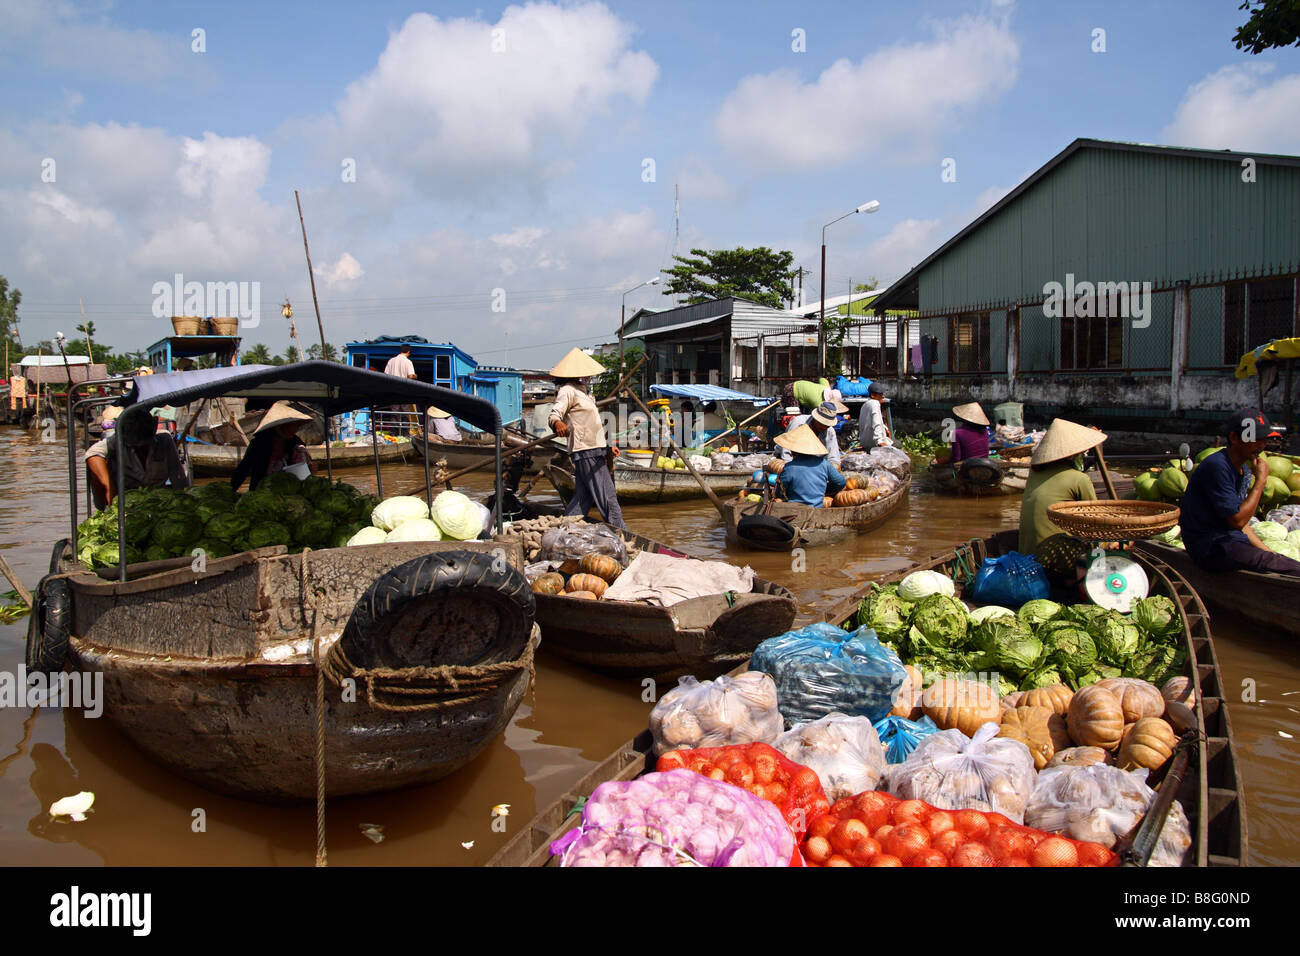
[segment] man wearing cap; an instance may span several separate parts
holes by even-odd
[[[953,432],[949,462],[954,465],[968,459],[987,458],[989,454],[988,419],[978,402],[974,402],[954,407],[952,411],[957,420],[957,426]]]
[[[1267,548],[1251,529],[1249,522],[1259,508],[1269,474],[1267,462],[1262,454],[1269,438],[1280,434],[1259,409],[1242,409],[1229,420],[1227,448],[1204,458],[1192,473],[1180,504],[1181,535],[1188,555],[1198,567],[1211,571],[1249,570],[1271,572],[1300,577],[1300,563]]]
[[[123,466],[126,490],[143,487],[160,487],[169,481],[174,488],[188,488],[192,482],[180,461],[173,438],[169,434],[157,432],[157,420],[150,414],[136,414],[119,418],[112,435],[91,445],[85,454],[93,498],[98,506],[103,507],[113,502],[117,493],[117,456],[122,442],[129,448]]]
[[[838,421],[838,415],[848,413],[847,407],[837,403],[825,402],[815,408],[810,415],[799,415],[790,420],[787,431],[792,432],[803,426],[807,426],[817,438],[823,442],[828,461],[833,465],[838,464],[842,458],[838,443],[835,427]],[[792,461],[791,450],[777,441],[777,445],[782,448],[781,455],[784,461]]]
[[[835,494],[846,486],[846,478],[829,462],[827,447],[809,424],[803,424],[778,437],[775,442],[788,462],[779,474],[778,483],[786,500],[820,508],[824,506],[824,498]]]
[[[873,381],[868,388],[868,397],[861,407],[859,418],[859,441],[864,448],[893,445],[891,433],[884,421],[882,403],[886,400],[883,387],[879,382]]]
[[[1094,485],[1084,472],[1083,454],[1106,440],[1107,436],[1098,430],[1061,419],[1055,419],[1031,455],[1031,471],[1025,487],[1020,517],[1019,552],[1033,556],[1047,539],[1064,532],[1048,519],[1047,509],[1051,505],[1067,501],[1096,500]]]
[[[315,471],[305,444],[296,434],[304,423],[311,420],[311,416],[296,409],[287,401],[277,401],[264,415],[231,479],[231,485],[237,492],[246,479],[250,479],[250,490],[255,490],[265,477],[304,462],[310,471]]]
[[[608,448],[604,429],[596,403],[588,391],[585,379],[605,372],[605,367],[575,346],[550,372],[557,385],[557,395],[547,420],[557,435],[568,438],[568,452],[574,468],[575,490],[565,510],[564,515],[586,515],[594,503],[605,521],[618,527],[625,527],[611,473],[612,455],[617,455],[617,450]]]

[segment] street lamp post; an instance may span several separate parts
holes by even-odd
[[[819,347],[819,368],[822,376],[826,376],[826,332],[824,323],[825,318],[826,278],[826,228],[852,215],[859,213],[875,213],[880,207],[880,202],[873,200],[859,206],[849,213],[843,215],[823,226],[822,233],[821,258],[821,283],[819,325],[818,333]],[[850,295],[850,313],[851,311],[851,293]]]
[[[626,307],[626,295],[640,288],[649,285],[657,285],[661,280],[661,276],[655,276],[622,294],[622,306],[619,339],[619,375],[620,381],[624,373],[624,338]]]

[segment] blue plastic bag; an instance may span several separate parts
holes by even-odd
[[[845,376],[841,375],[837,378],[835,388],[844,396],[858,397],[868,395],[868,390],[872,380],[861,376],[855,383]]]
[[[888,764],[902,763],[916,748],[923,738],[938,731],[938,728],[929,717],[923,717],[918,721],[912,721],[898,715],[889,715],[875,722],[874,727],[885,750]]]
[[[907,676],[897,654],[880,644],[873,629],[863,627],[851,633],[826,623],[817,623],[765,641],[755,649],[749,669],[769,674],[777,685],[779,711],[791,723],[812,722],[834,712],[878,720],[892,710],[894,698]]]
[[[981,604],[991,604],[1016,609],[1030,600],[1048,598],[1051,590],[1046,573],[1040,564],[1031,557],[1013,551],[997,558],[986,558],[965,592],[968,599]]]

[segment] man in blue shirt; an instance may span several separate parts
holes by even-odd
[[[797,416],[790,421],[787,432],[792,432],[806,424],[823,442],[830,463],[838,463],[842,456],[838,444],[835,427],[839,421],[838,416],[848,412],[847,406],[837,402],[827,401],[815,408],[811,414]],[[792,454],[788,448],[783,447],[781,454],[782,459],[789,462],[792,458]]]
[[[1300,563],[1268,549],[1251,530],[1249,522],[1259,507],[1269,473],[1266,460],[1262,455],[1268,438],[1280,435],[1259,409],[1244,409],[1228,420],[1228,446],[1202,460],[1193,473],[1180,504],[1181,535],[1189,556],[1198,567],[1211,571],[1248,570],[1279,573],[1300,578]],[[1248,488],[1251,474],[1255,477],[1253,486]]]
[[[787,500],[804,504],[817,508],[823,507],[825,497],[834,495],[845,487],[847,479],[827,460],[827,447],[808,425],[802,425],[776,438],[776,444],[792,453],[792,460],[785,464],[779,476],[779,482]]]

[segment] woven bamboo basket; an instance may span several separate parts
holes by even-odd
[[[175,334],[179,336],[184,336],[201,334],[206,324],[205,320],[201,317],[193,316],[172,316],[171,320]]]
[[[1126,540],[1151,538],[1171,530],[1179,522],[1180,508],[1170,503],[1133,500],[1111,501],[1062,501],[1049,506],[1047,512],[1050,521],[1072,536],[1089,540]]]
[[[238,318],[232,317],[214,317],[209,320],[210,334],[225,336],[232,336],[238,334]]]

